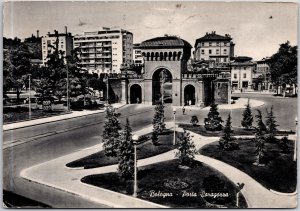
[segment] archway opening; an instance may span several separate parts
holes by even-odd
[[[187,85],[184,89],[184,105],[195,105],[196,102],[195,97],[195,87],[192,85]]]
[[[164,68],[160,68],[154,72],[152,80],[152,101],[154,105],[158,103],[159,102],[168,103],[172,103],[172,75],[170,71]]]
[[[135,104],[139,103],[138,104],[142,102],[142,89],[140,85],[136,84],[135,84],[131,86],[130,89],[130,102],[131,104]]]

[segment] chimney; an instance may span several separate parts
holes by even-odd
[[[67,33],[67,26],[65,26],[65,33],[67,36],[68,31]]]
[[[37,38],[39,38],[39,30],[37,30]]]

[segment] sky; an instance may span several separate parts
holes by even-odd
[[[130,2],[68,1],[62,2],[58,1],[11,1],[3,4],[4,12],[3,37],[18,37],[22,39],[29,37],[39,29],[40,36],[45,36],[48,31],[52,33],[55,29],[60,32],[64,32],[64,26],[68,26],[68,31],[74,35],[83,33],[83,31],[94,31],[99,30],[103,27],[118,28],[122,28],[131,31],[134,37],[134,43],[138,43],[142,41],[167,34],[172,35],[176,35],[188,41],[193,47],[196,39],[204,36],[206,32],[216,31],[216,33],[221,35],[230,34],[235,44],[235,56],[251,56],[255,61],[271,55],[278,50],[279,44],[288,41],[293,45],[297,45],[298,8],[296,3],[274,3],[252,2],[178,2],[174,1],[170,2],[141,2]]]

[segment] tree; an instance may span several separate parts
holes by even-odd
[[[208,116],[204,121],[206,130],[210,130],[213,131],[217,130],[221,130],[222,128],[221,122],[223,122],[223,121],[219,115],[218,109],[218,105],[213,102],[211,105],[210,110],[208,114]]]
[[[273,113],[273,105],[270,110],[270,111],[269,113],[267,109],[267,113],[266,121],[267,135],[267,141],[272,142],[275,140],[275,136],[277,131],[277,127],[278,125],[276,123],[275,117]]]
[[[196,126],[199,121],[196,115],[194,115],[191,117],[191,121],[190,121],[193,126]]]
[[[158,145],[158,135],[157,131],[153,130],[151,138],[153,145],[156,145],[154,146]]]
[[[133,178],[134,170],[134,147],[132,139],[132,130],[130,126],[129,121],[130,120],[126,119],[126,124],[123,131],[120,136],[120,140],[118,154],[118,158],[119,162],[118,167],[118,171],[124,179],[131,179]]]
[[[253,164],[258,165],[264,165],[265,151],[265,141],[266,127],[264,123],[263,123],[261,111],[259,110],[257,110],[258,114],[256,115],[257,121],[257,127],[254,129],[256,130],[255,135],[254,141],[255,141],[256,148],[255,152],[256,156],[256,162]]]
[[[105,117],[106,121],[104,126],[104,130],[102,135],[103,145],[105,153],[106,156],[115,157],[118,155],[119,139],[119,130],[121,129],[120,124],[118,118],[120,114],[115,112],[115,110],[109,103],[106,108],[106,115]]]
[[[181,164],[186,166],[190,166],[192,165],[194,160],[194,156],[196,152],[194,143],[191,140],[190,135],[185,129],[184,132],[180,135],[179,136],[179,140],[177,144],[178,153],[177,151],[175,155],[178,159],[179,158]]]
[[[280,148],[282,151],[282,152],[286,154],[290,152],[290,149],[288,143],[289,142],[287,137],[285,136],[280,140],[279,144]]]
[[[219,141],[219,145],[222,150],[234,150],[239,149],[239,146],[237,142],[235,142],[235,138],[233,137],[232,136],[233,132],[231,124],[231,118],[230,114],[229,114],[225,125],[223,129],[223,134]]]
[[[9,49],[5,51],[4,52],[3,70],[4,82],[4,92],[12,88],[15,90],[17,98],[17,103],[21,102],[20,101],[20,95],[23,89],[26,88],[26,83],[28,79],[27,74],[31,73],[30,72],[31,67],[30,60],[31,55],[27,46],[23,44],[19,44],[14,48]]]
[[[165,129],[165,125],[164,120],[165,120],[164,115],[164,105],[162,103],[158,102],[155,107],[155,112],[152,123],[153,125],[153,130],[158,133],[160,133]]]
[[[289,41],[285,42],[287,43],[280,44],[279,50],[274,54],[273,54],[268,62],[270,69],[271,79],[273,83],[277,88],[277,95],[278,93],[278,87],[281,86],[285,89],[286,85],[297,85],[297,46],[291,46]]]
[[[250,105],[249,100],[248,98],[248,104],[247,104],[245,109],[243,113],[243,120],[242,118],[241,124],[244,128],[248,129],[252,128],[253,118]]]

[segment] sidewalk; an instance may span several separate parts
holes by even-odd
[[[225,110],[240,109],[244,109],[248,103],[248,98],[238,98],[235,102],[234,104],[222,104],[218,105],[218,109],[221,110]],[[259,100],[250,99],[249,101],[252,108],[259,107],[264,105],[264,102]],[[209,110],[210,108],[209,106],[202,108],[194,105],[192,106],[185,106],[186,109],[195,110]],[[176,109],[182,109],[182,106],[175,106]]]
[[[76,111],[72,111],[72,113],[61,115],[54,116],[31,120],[29,121],[24,121],[15,123],[7,124],[3,125],[3,131],[12,130],[20,128],[22,128],[37,125],[64,120],[84,116],[100,113],[104,112],[104,108],[100,110],[90,110]],[[126,105],[126,104],[117,103],[112,105],[112,106],[116,108],[120,108]]]
[[[108,166],[91,169],[72,169],[65,167],[66,164],[77,159],[81,158],[102,150],[102,143],[79,151],[26,169],[21,172],[21,176],[22,178],[66,192],[79,195],[80,196],[87,199],[114,207],[133,208],[161,208],[165,206],[138,199],[122,194],[105,189],[85,184],[79,181],[82,177],[94,174],[99,174],[117,171],[117,165]],[[280,195],[267,189],[248,175],[241,171],[223,162],[201,155],[196,155],[195,159],[206,164],[211,167],[222,173],[234,183],[241,182],[245,184],[244,188],[242,192],[248,204],[248,208],[292,208],[296,206],[297,198],[297,194],[291,195]],[[159,155],[144,159],[138,161],[138,166],[142,166],[174,159],[176,150],[173,150]],[[192,132],[190,132],[192,139],[194,142],[197,150],[208,144],[217,141],[220,137],[205,137]],[[152,131],[152,125],[134,133],[134,134],[139,135]],[[166,123],[166,127],[172,129],[172,122]],[[182,131],[181,127],[176,130]],[[116,200],[119,204],[115,204]]]

